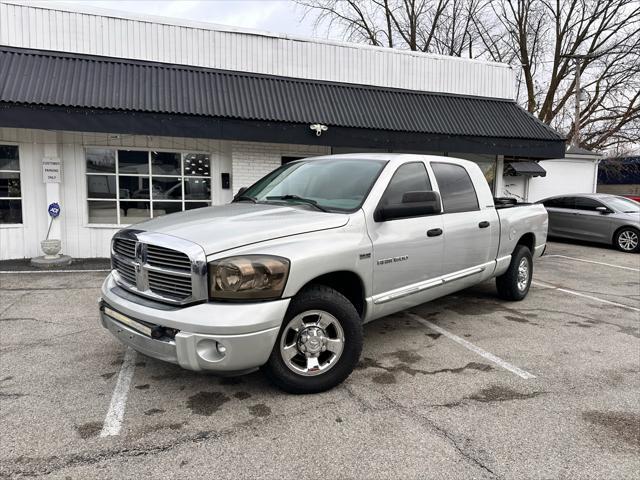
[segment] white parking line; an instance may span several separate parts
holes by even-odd
[[[531,379],[536,378],[536,376],[515,366],[469,342],[458,336],[429,321],[415,314],[408,313],[409,316],[418,322],[456,342],[466,348],[490,361],[503,368],[519,376],[524,379]]]
[[[621,269],[628,270],[636,272],[640,272],[639,268],[628,267],[622,266],[601,262],[583,259],[563,255],[555,254],[548,255],[544,255],[542,258],[556,257],[568,259],[576,261],[601,265]]]
[[[550,289],[559,291],[573,295],[590,299],[599,302],[634,311],[640,312],[640,309],[635,307],[607,300],[596,297],[571,290],[558,287],[554,285],[535,281],[530,282],[534,285]]]
[[[108,411],[99,437],[113,436],[119,434],[122,424],[131,381],[135,370],[135,365],[136,353],[132,348],[127,348]]]

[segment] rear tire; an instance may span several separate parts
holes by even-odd
[[[499,296],[506,300],[519,301],[525,298],[529,290],[531,284],[533,273],[533,264],[531,252],[526,246],[518,245],[514,250],[509,267],[504,274],[496,278],[496,285]]]
[[[614,236],[613,246],[619,250],[630,253],[635,253],[640,251],[640,232],[636,229],[632,227],[623,227]]]
[[[265,375],[274,385],[287,392],[295,394],[317,393],[333,388],[345,380],[351,373],[359,360],[363,342],[362,322],[353,304],[337,291],[322,285],[312,285],[297,294],[291,301],[273,349],[268,361],[261,369]]]

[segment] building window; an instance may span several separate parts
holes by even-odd
[[[96,148],[87,148],[86,155],[87,192],[89,224],[114,224],[123,225],[136,223],[167,214],[211,205],[211,189],[210,158],[208,154],[196,153]]]
[[[495,187],[497,164],[497,158],[495,155],[460,153],[449,153],[448,156],[453,157],[460,158],[475,162],[479,166],[483,173],[492,192],[495,192]]]
[[[19,150],[17,146],[7,145],[0,145],[0,224],[22,224],[22,203],[20,173],[19,154]]]

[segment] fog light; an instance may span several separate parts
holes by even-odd
[[[220,343],[217,343],[217,350],[219,353],[224,355],[226,352],[226,347]]]

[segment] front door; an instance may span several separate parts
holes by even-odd
[[[598,207],[605,207],[605,205],[594,199],[586,197],[575,197],[575,204],[573,214],[571,220],[572,234],[577,237],[582,239],[609,243],[612,239],[612,222],[610,216],[595,209]]]
[[[442,256],[444,252],[442,215],[437,214],[408,218],[404,218],[377,222],[372,219],[368,220],[368,229],[373,245],[373,292],[378,304],[405,304],[400,299],[415,285],[441,275]],[[400,204],[404,193],[412,191],[428,191],[432,189],[424,162],[412,162],[401,165],[394,174],[381,199],[381,204]],[[396,311],[402,307],[392,308]]]

